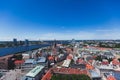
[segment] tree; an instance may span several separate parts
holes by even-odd
[[[12,57],[8,59],[8,70],[10,70],[15,68],[14,60],[12,60],[13,58]]]
[[[120,62],[120,58],[118,58],[119,63]]]
[[[22,54],[17,54],[12,57],[15,58],[17,60],[22,60],[23,57]]]
[[[71,75],[60,74],[56,74],[52,76],[51,80],[91,80],[89,76],[87,75],[81,74],[81,75],[69,74]]]
[[[102,60],[101,56],[97,56],[95,59],[95,60],[102,61]]]
[[[71,64],[75,63],[74,62],[73,58],[71,61]]]
[[[109,64],[113,59],[111,58],[109,58],[108,60]]]

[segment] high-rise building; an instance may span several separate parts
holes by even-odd
[[[14,37],[13,42],[14,46],[17,46],[17,39],[15,38]]]
[[[70,42],[75,43],[75,39],[71,39],[73,40]]]
[[[25,39],[25,46],[28,46],[29,44],[29,43],[28,39]]]

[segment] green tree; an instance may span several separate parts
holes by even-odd
[[[120,58],[118,58],[119,63],[120,62]]]
[[[69,75],[57,74],[56,74],[52,76],[51,80],[91,80],[89,76],[87,75],[82,74],[80,75],[71,74]]]
[[[113,59],[111,58],[109,58],[108,60],[109,64]]]
[[[95,59],[95,60],[102,61],[102,60],[101,56],[97,56]]]

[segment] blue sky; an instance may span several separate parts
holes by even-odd
[[[41,40],[56,39],[61,39],[63,40],[75,38],[73,39],[120,39],[120,4],[119,6],[120,2],[119,0],[0,0],[0,40],[11,40],[14,38],[16,38],[20,40],[28,39],[32,40],[36,40],[41,39]]]

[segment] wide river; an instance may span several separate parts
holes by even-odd
[[[36,45],[22,46],[12,47],[4,48],[0,48],[0,57],[3,56],[11,54],[20,53],[21,52],[28,51],[39,48],[50,46],[49,44],[39,44],[41,45]]]

